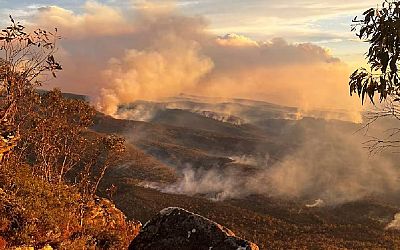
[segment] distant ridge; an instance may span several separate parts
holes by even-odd
[[[279,107],[291,108],[295,109],[295,107],[287,106],[269,102],[262,100],[260,100],[241,98],[216,97],[216,96],[211,97],[196,95],[182,93],[178,94],[180,95],[163,98],[159,101],[163,102],[164,101],[193,101],[204,102],[223,103],[227,103],[232,102],[241,104],[254,105],[254,104],[259,105],[265,105]]]
[[[70,99],[80,100],[84,101],[89,102],[90,100],[89,96],[85,95],[78,94],[65,92],[62,92],[62,96],[65,98]],[[41,95],[45,94],[45,93],[49,92],[48,90],[38,89],[37,88],[37,92]]]

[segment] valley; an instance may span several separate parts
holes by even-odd
[[[138,102],[140,111],[147,110],[153,112],[140,119],[134,103],[121,115],[125,119],[117,119],[99,113],[92,131],[102,134],[114,133],[126,137],[128,149],[119,166],[109,169],[102,184],[103,195],[107,195],[106,188],[113,183],[118,189],[111,198],[127,216],[145,222],[165,207],[181,207],[209,218],[235,231],[238,235],[256,243],[262,249],[307,249],[378,248],[393,249],[400,244],[400,235],[397,230],[384,230],[400,209],[397,199],[400,187],[396,175],[400,173],[396,166],[397,156],[389,156],[383,162],[381,156],[371,157],[362,146],[363,136],[356,133],[361,124],[335,119],[324,119],[324,113],[320,112],[320,117],[295,117],[296,109],[267,103],[244,100],[224,102],[200,102],[199,98],[181,96],[179,103],[175,100],[164,103]],[[223,113],[235,118],[233,123],[230,119],[221,119]],[[227,106],[236,108],[234,112],[226,113]],[[133,120],[126,119],[132,111],[136,114]],[[219,115],[209,116],[212,112]],[[378,168],[384,171],[379,173]]]

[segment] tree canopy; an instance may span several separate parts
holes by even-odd
[[[375,105],[375,101],[379,96],[380,105],[365,113],[364,116],[366,122],[364,128],[368,129],[371,124],[381,118],[393,118],[400,121],[400,82],[399,71],[400,49],[400,1],[389,0],[385,0],[380,7],[367,9],[360,17],[356,16],[353,20],[352,29],[362,41],[369,43],[369,48],[365,55],[370,69],[358,68],[350,77],[350,95],[357,94],[364,105],[366,97]],[[370,140],[365,143],[370,152],[380,152],[389,148],[400,148],[400,127],[387,129],[383,132],[384,136],[376,137],[372,136]]]
[[[357,94],[361,99],[363,104],[367,95],[373,104],[375,94],[379,94],[379,101],[385,100],[389,97],[396,101],[400,101],[400,82],[398,68],[398,62],[400,58],[400,2],[387,0],[378,8],[371,8],[367,10],[359,17],[356,16],[353,20],[352,31],[356,32],[359,39],[369,43],[370,47],[366,55],[370,69],[362,68],[356,70],[350,77],[350,94]]]

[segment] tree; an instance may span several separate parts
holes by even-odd
[[[40,249],[47,243],[62,249],[91,249],[95,247],[103,249],[125,249],[130,242],[136,226],[125,221],[125,217],[109,203],[94,196],[106,171],[118,158],[119,153],[124,150],[124,139],[111,135],[98,134],[90,130],[96,111],[87,101],[64,97],[60,90],[40,91],[37,88],[57,74],[62,68],[55,58],[57,37],[57,30],[50,32],[40,29],[26,34],[25,28],[10,17],[11,25],[0,32],[0,244],[8,243],[7,248],[28,244]]]
[[[38,29],[26,34],[24,27],[10,16],[11,24],[0,32],[0,124],[5,128],[13,127],[14,131],[7,130],[7,134],[16,135],[11,137],[18,138],[18,145],[13,139],[14,155],[21,162],[25,162],[31,166],[34,174],[49,182],[71,182],[72,178],[83,192],[91,195],[95,193],[104,174],[108,167],[123,149],[122,139],[117,137],[113,138],[102,136],[95,141],[90,138],[90,132],[88,128],[92,125],[96,110],[85,101],[65,98],[59,90],[39,93],[36,89],[63,69],[54,57],[57,50],[57,42],[60,38],[57,34],[57,29],[51,32],[42,29]],[[12,147],[6,143],[0,149],[8,150]],[[4,135],[1,141],[5,142]]]
[[[46,79],[46,72],[50,72],[54,76],[57,71],[62,69],[60,64],[54,59],[54,54],[56,50],[56,42],[58,38],[56,31],[52,33],[40,29],[36,30],[31,33],[26,33],[24,26],[17,22],[10,16],[11,25],[7,27],[0,32],[0,132],[1,139],[0,148],[0,160],[16,146],[19,139],[18,126],[31,111],[33,100],[37,98],[34,88],[41,85]]]
[[[0,79],[1,83],[0,88],[0,120],[12,123],[16,122],[15,119],[19,109],[26,109],[30,99],[34,98],[35,93],[34,89],[42,85],[48,78],[49,74],[56,77],[56,72],[62,69],[61,65],[57,62],[54,56],[57,49],[56,44],[60,37],[57,34],[57,29],[53,32],[40,29],[35,30],[30,33],[26,33],[24,26],[17,22],[10,16],[11,24],[0,32]],[[29,110],[25,110],[25,112],[20,112],[20,115],[27,115]]]
[[[387,0],[382,3],[381,7],[368,9],[363,13],[361,17],[354,17],[351,31],[355,31],[359,39],[369,43],[369,49],[365,56],[371,69],[361,68],[356,70],[350,77],[350,95],[357,94],[360,98],[363,105],[367,96],[368,96],[371,103],[375,105],[377,94],[381,104],[380,108],[368,113],[366,127],[370,125],[380,118],[392,117],[400,121],[400,80],[398,67],[400,58],[400,1],[393,1]],[[386,138],[374,138],[366,143],[371,151],[379,151],[391,147],[400,147],[400,140],[396,138],[400,133],[400,128],[395,128],[391,130]]]
[[[44,93],[40,97],[40,102],[36,103],[30,114],[26,116],[20,127],[21,139],[20,147],[18,153],[26,157],[26,160],[32,164],[36,173],[41,175],[47,180],[51,182],[57,181],[62,182],[68,172],[80,163],[84,150],[91,150],[84,134],[88,127],[92,125],[92,120],[95,114],[95,109],[83,101],[64,98],[60,90],[56,90]]]

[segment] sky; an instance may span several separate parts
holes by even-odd
[[[305,110],[317,108],[360,109],[359,100],[349,97],[348,76],[357,67],[364,64],[364,54],[369,44],[358,40],[351,30],[351,20],[365,10],[376,6],[380,2],[369,0],[296,0],[291,1],[269,0],[115,0],[66,0],[50,1],[0,0],[0,14],[4,17],[0,23],[6,25],[8,15],[12,14],[14,18],[31,27],[58,28],[63,38],[60,44],[59,54],[65,70],[53,85],[66,90],[90,95],[99,109],[112,115],[118,106],[139,99],[153,100],[182,93],[192,93],[213,96],[250,98],[265,100],[281,104],[301,107]]]
[[[351,0],[347,1],[339,0],[306,0],[282,1],[277,0],[223,1],[224,0],[210,1],[183,1],[191,4],[186,7],[187,11],[198,13],[205,15],[212,21],[211,29],[216,33],[237,32],[256,39],[268,39],[272,37],[282,37],[291,42],[310,42],[315,43],[330,49],[336,55],[349,63],[356,64],[363,58],[363,53],[365,49],[350,30],[351,20],[365,10],[376,5],[378,1],[364,0]]]

